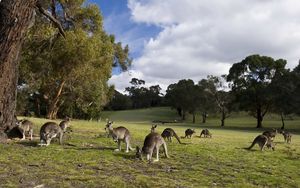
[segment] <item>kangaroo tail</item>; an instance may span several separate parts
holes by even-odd
[[[244,148],[249,150],[256,144],[255,140],[254,140],[251,145],[247,148]]]
[[[180,144],[182,144],[179,137],[178,136],[175,132],[174,130],[174,135],[177,140]]]

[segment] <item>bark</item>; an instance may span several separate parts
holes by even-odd
[[[55,97],[50,103],[49,108],[47,113],[46,118],[51,119],[56,119],[56,116],[59,109],[59,105],[58,105],[63,89],[64,86],[66,81],[62,81],[58,89]]]
[[[206,123],[207,113],[205,112],[203,113],[202,114],[202,123]]]
[[[0,137],[4,138],[6,134],[4,134],[5,130],[11,130],[15,125],[16,93],[18,74],[19,57],[23,39],[28,28],[34,15],[34,11],[36,0],[2,0],[0,4],[0,87]]]
[[[255,128],[262,128],[262,123],[263,119],[262,110],[259,106],[257,109],[256,119],[257,117],[257,127]]]
[[[224,127],[225,126],[225,122],[226,116],[224,109],[222,110],[221,123],[221,127]]]
[[[284,115],[285,114],[281,113],[281,117],[282,125],[281,129],[283,130],[285,128]]]

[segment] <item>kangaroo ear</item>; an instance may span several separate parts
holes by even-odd
[[[153,127],[156,128],[158,126],[156,125]]]
[[[136,146],[136,151],[139,152],[140,152],[140,150],[139,146]]]

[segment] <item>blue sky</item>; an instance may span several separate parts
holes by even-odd
[[[267,55],[276,59],[282,58],[287,59],[287,68],[293,68],[297,65],[300,58],[300,0],[189,0],[88,0],[88,2],[96,3],[104,15],[104,27],[107,32],[115,35],[117,40],[129,45],[131,56],[135,59],[129,72],[117,72],[115,69],[109,83],[114,85],[117,90],[121,92],[130,85],[129,81],[134,77],[145,80],[148,86],[159,84],[165,90],[169,84],[175,83],[182,79],[192,79],[195,83],[209,75],[219,76],[223,74],[227,74],[232,64],[242,61],[246,57],[253,54]]]
[[[161,30],[161,28],[157,26],[144,23],[138,23],[134,22],[131,18],[131,13],[127,5],[127,0],[89,0],[88,2],[97,4],[100,8],[102,14],[104,18],[104,27],[107,32],[115,35],[117,41],[121,41],[124,45],[128,44],[130,47],[130,55],[134,58],[138,58],[142,54],[144,43],[150,39],[151,37],[155,37]]]

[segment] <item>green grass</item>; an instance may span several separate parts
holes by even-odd
[[[196,135],[191,139],[183,139],[184,144],[180,145],[173,139],[173,143],[168,143],[168,147],[170,158],[166,159],[162,154],[159,162],[150,164],[146,162],[135,159],[135,152],[114,152],[116,145],[111,138],[106,138],[104,127],[106,118],[114,120],[116,125],[126,126],[132,134],[132,146],[142,145],[145,136],[150,132],[151,120],[171,120],[178,119],[175,112],[165,108],[155,108],[151,109],[114,112],[103,112],[102,122],[76,120],[72,121],[73,132],[65,137],[64,146],[59,145],[57,141],[46,147],[37,147],[38,138],[32,141],[20,141],[16,140],[0,145],[0,187],[34,187],[41,184],[47,187],[300,187],[300,137],[298,133],[300,123],[298,119],[286,122],[287,128],[293,130],[292,144],[284,144],[282,134],[275,137],[276,151],[267,150],[262,153],[256,145],[252,151],[242,149],[249,146],[253,140],[262,130],[255,129],[255,120],[246,116],[235,117],[227,120],[225,128],[219,128],[219,119],[210,117],[205,125],[199,123],[193,124],[189,122],[159,125],[156,132],[162,132],[165,127],[173,127],[179,136],[184,136],[185,128],[196,128]],[[280,120],[276,118],[266,118],[264,125],[269,128],[273,127],[280,128]],[[213,135],[212,139],[199,138],[199,133],[203,127],[208,127]],[[39,128],[47,120],[34,118],[30,118],[35,124],[34,134],[38,136]]]

